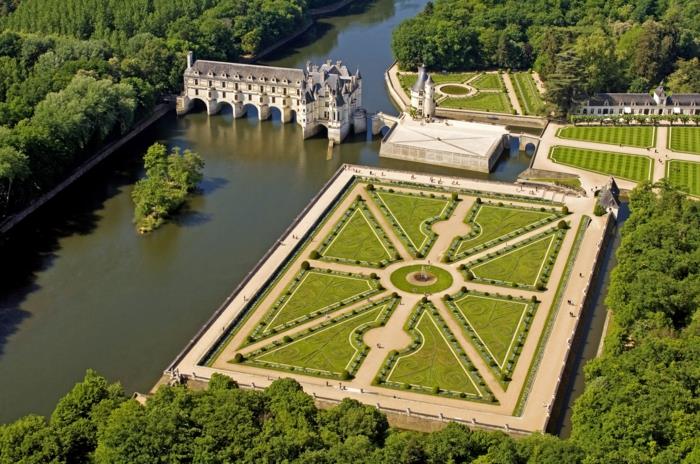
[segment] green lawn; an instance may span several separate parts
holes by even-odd
[[[474,217],[469,223],[472,227],[472,233],[459,239],[460,243],[451,257],[453,261],[463,254],[468,252],[475,247],[524,228],[529,225],[556,215],[551,212],[544,212],[512,207],[503,207],[481,204],[474,207],[478,209],[476,215],[472,216],[471,210],[468,217]]]
[[[343,261],[353,262],[360,261],[372,265],[379,266],[394,259],[396,252],[390,242],[386,239],[383,231],[369,210],[356,204],[345,214],[329,237],[324,240],[324,247],[319,251],[323,257]]]
[[[579,178],[571,177],[567,178],[529,178],[526,180],[538,182],[543,182],[566,186],[574,188],[581,188],[581,182]]]
[[[549,158],[558,163],[594,172],[618,177],[636,182],[652,179],[653,160],[649,157],[640,155],[634,155],[602,151],[560,146],[555,146],[550,149]]]
[[[469,83],[478,90],[494,90],[505,91],[505,85],[501,76],[499,73],[483,73],[476,78]]]
[[[671,160],[667,162],[667,176],[671,184],[692,195],[700,196],[700,162],[694,162],[679,160]]]
[[[439,85],[447,83],[464,83],[475,76],[477,73],[472,72],[454,73],[449,73],[431,72],[430,75],[435,84]]]
[[[492,280],[504,284],[515,284],[527,286],[535,286],[542,275],[546,261],[551,254],[555,241],[555,234],[548,234],[543,237],[525,245],[519,246],[511,251],[469,268],[476,278],[488,281]]]
[[[502,92],[482,92],[470,97],[449,97],[439,102],[439,106],[444,108],[461,109],[496,112],[501,113],[512,113],[512,107],[506,93]]]
[[[444,390],[476,396],[480,393],[467,368],[448,341],[444,332],[438,325],[433,315],[428,311],[423,311],[418,320],[413,330],[417,331],[421,341],[417,348],[399,357],[391,369],[386,379],[389,382],[428,389],[438,388]]]
[[[384,315],[385,310],[391,309],[391,302],[380,306],[372,306],[336,323],[315,330],[278,347],[274,347],[268,351],[251,359],[252,363],[274,368],[288,370],[292,368],[300,368],[308,370],[317,375],[337,377],[342,375],[343,371],[351,372],[351,365],[360,355],[362,351],[366,346],[361,340],[357,340],[357,334],[370,326],[375,325]]]
[[[700,154],[700,127],[670,127],[669,148],[674,151],[684,152],[696,154]]]
[[[417,78],[417,73],[401,73],[397,75],[401,86],[406,93],[406,94],[410,96],[410,89],[414,84]]]
[[[522,332],[524,316],[528,307],[528,303],[480,295],[469,294],[453,302],[469,325],[470,325],[479,341],[483,344],[500,369],[504,368],[507,360],[514,347],[518,335]],[[470,332],[465,329],[465,334],[471,338]]]
[[[263,334],[282,328],[285,324],[299,319],[312,313],[324,310],[333,305],[361,295],[365,295],[375,292],[376,287],[372,280],[359,275],[321,272],[314,270],[303,273],[299,281],[292,283],[285,293],[276,303],[277,308],[273,307],[266,316]]]
[[[389,212],[389,219],[395,221],[399,232],[405,235],[410,249],[415,253],[419,252],[434,234],[427,224],[431,219],[441,216],[450,204],[450,200],[443,197],[434,198],[405,193],[393,193],[377,190],[376,196]]]
[[[533,78],[531,73],[527,72],[517,72],[510,75],[517,98],[525,115],[542,115],[545,111],[545,104]]]
[[[656,128],[652,126],[568,126],[558,130],[557,137],[568,139],[586,141],[607,144],[646,148],[654,146]]]
[[[457,85],[446,85],[442,87],[441,86],[440,91],[446,94],[453,95],[466,95],[469,91],[469,89],[465,87]]]

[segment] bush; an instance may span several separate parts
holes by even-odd
[[[569,210],[567,206],[565,205],[564,205],[561,210],[563,214],[569,214]]]
[[[434,386],[432,389],[432,393],[434,394],[438,394],[440,393],[440,389],[439,386]]]
[[[476,200],[476,204],[480,204],[482,203],[482,199],[479,197],[477,197]]]
[[[310,259],[312,259],[316,260],[320,258],[320,253],[316,250],[312,250],[310,254]]]
[[[352,376],[347,370],[343,370],[340,376],[340,379],[343,380],[349,380],[353,377]]]
[[[546,289],[546,287],[544,283],[542,282],[538,282],[536,285],[536,290],[541,291],[547,290]]]
[[[537,297],[538,296],[534,295],[531,297],[531,301],[534,303],[537,303],[538,301]]]
[[[453,201],[457,201],[458,199],[458,194],[455,192],[454,191],[451,195],[452,202]]]
[[[240,363],[244,361],[245,360],[244,356],[240,353],[236,353],[233,360],[236,363]]]
[[[374,191],[375,189],[375,188],[374,184],[371,184],[371,183],[367,185],[366,188],[369,191]]]
[[[310,265],[308,261],[303,261],[301,265],[301,269],[304,270],[306,270],[310,269]]]
[[[560,220],[557,225],[557,228],[560,230],[564,230],[569,229],[569,226],[567,222],[563,220]]]
[[[378,279],[378,275],[374,272],[370,274],[370,278],[375,280]]]
[[[606,214],[606,210],[605,209],[600,203],[596,203],[593,211],[594,215],[599,216]]]
[[[466,274],[465,279],[468,281],[473,281],[474,279],[474,275],[470,272],[472,271],[466,270]]]
[[[286,343],[288,343],[292,342],[292,338],[288,335],[286,335],[283,337],[283,341]]]

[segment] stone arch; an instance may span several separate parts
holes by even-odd
[[[537,146],[532,142],[527,142],[525,145],[525,151],[527,155],[532,156],[536,152],[537,148]]]
[[[190,102],[189,106],[191,111],[191,109],[193,109],[196,104],[197,100],[198,101],[204,104],[207,113],[210,114],[210,105],[208,100],[199,96],[192,96],[190,97],[189,98]]]
[[[261,111],[260,106],[253,102],[245,102],[242,106],[242,111],[241,116],[245,115],[250,116],[248,112],[250,109],[254,109],[256,112],[257,117],[260,118]]]

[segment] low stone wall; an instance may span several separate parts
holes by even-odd
[[[478,122],[487,123],[544,129],[547,125],[548,121],[545,119],[537,117],[514,115],[469,110],[453,109],[448,109],[437,107],[436,114],[437,117],[447,118],[472,122]]]

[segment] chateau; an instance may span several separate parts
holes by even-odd
[[[255,107],[261,120],[269,119],[272,109],[278,110],[284,123],[295,120],[302,128],[304,138],[312,137],[325,127],[330,140],[339,143],[353,130],[357,133],[366,132],[366,112],[362,107],[362,79],[359,70],[351,74],[340,60],[333,63],[329,60],[320,66],[307,63],[305,69],[275,67],[201,60],[194,61],[191,51],[187,59],[187,68],[184,74],[184,92],[177,100],[177,111],[180,116],[191,110],[195,100],[202,101],[206,106],[209,116],[218,113],[224,105],[231,105],[235,119],[244,116],[249,108]]]
[[[700,115],[700,94],[680,94],[666,95],[664,87],[657,87],[652,94],[642,93],[602,93],[594,95],[580,105],[577,114],[584,115],[660,115]]]

